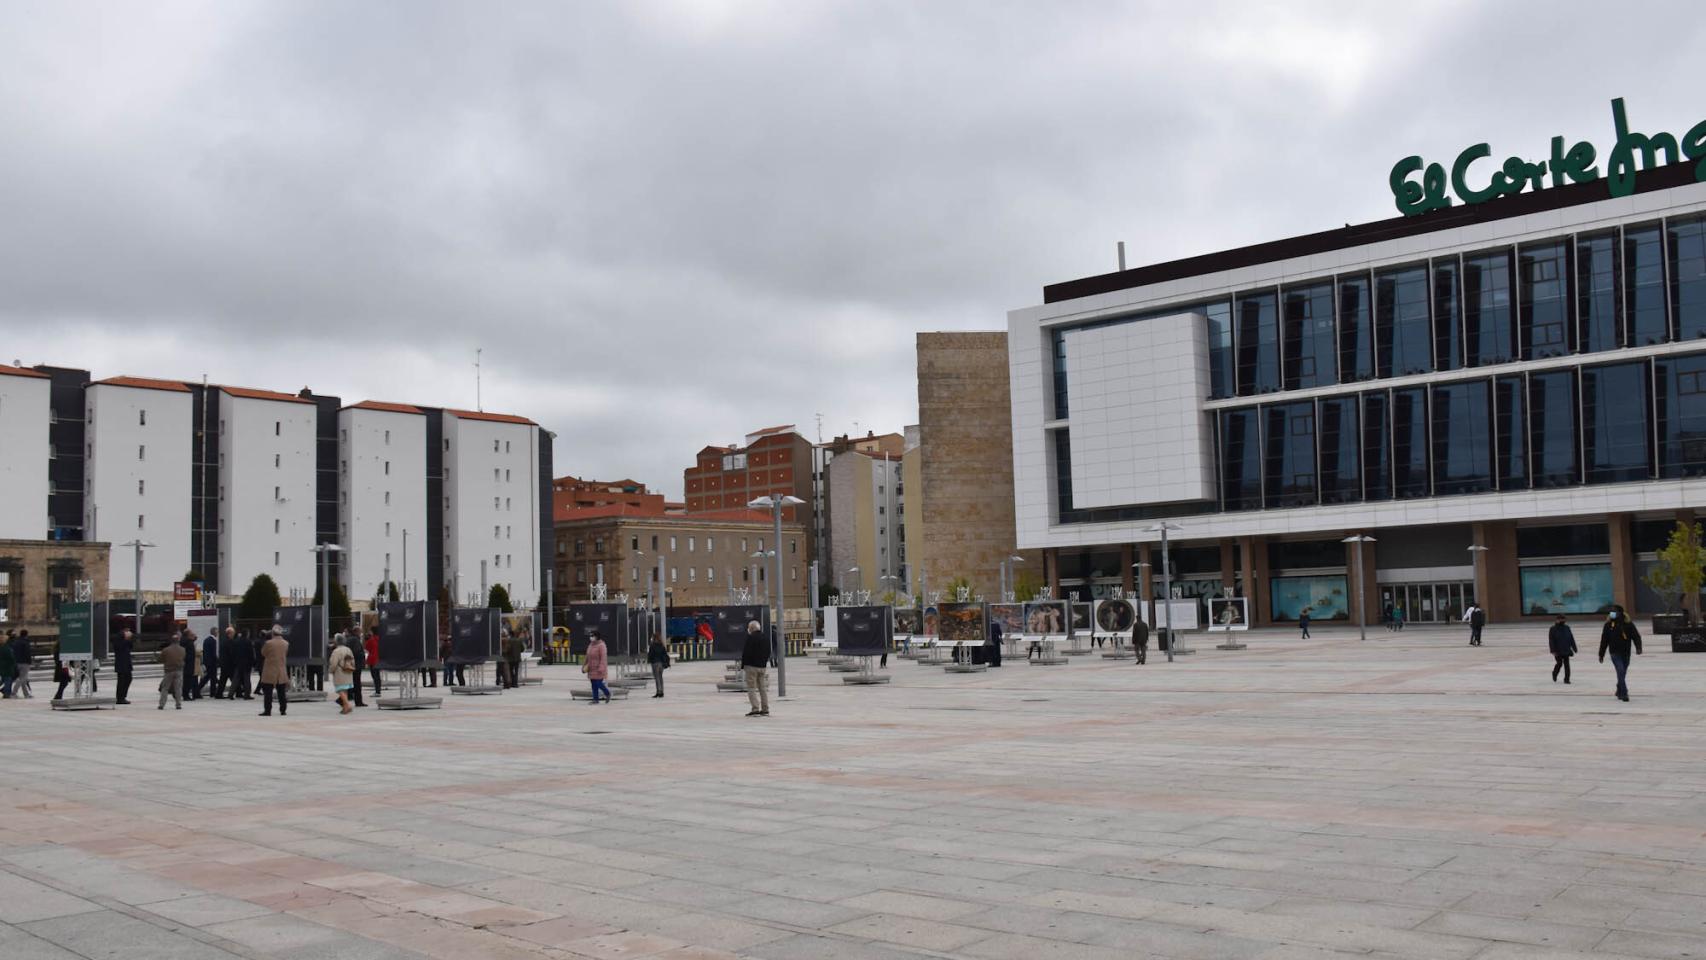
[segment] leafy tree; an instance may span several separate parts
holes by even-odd
[[[975,587],[965,575],[955,575],[945,586],[941,588],[943,601],[954,602],[958,599],[958,592],[961,587],[966,588],[972,597],[977,594]]]
[[[514,613],[514,608],[507,591],[503,584],[493,584],[490,588],[487,601],[488,607],[496,608],[504,613]]]
[[[1042,587],[1041,576],[1029,570],[1016,572],[1013,587],[1014,597],[1017,602],[1025,602],[1035,599]]]
[[[350,619],[351,613],[350,603],[341,585],[337,581],[332,581],[330,590],[329,614],[333,622],[346,622]],[[310,602],[314,605],[318,605],[322,603],[321,591],[317,588]]]
[[[203,578],[192,568],[181,577],[181,581],[188,582],[201,582]]]
[[[376,592],[377,595],[390,602],[400,602],[400,593],[397,584],[393,581],[388,580],[381,584]]]
[[[238,611],[238,619],[248,621],[271,621],[275,609],[281,605],[281,598],[277,585],[269,575],[263,573],[256,575],[242,597]]]
[[[1645,577],[1646,584],[1666,598],[1667,609],[1674,610],[1676,602],[1691,596],[1698,596],[1706,576],[1706,546],[1702,545],[1700,526],[1694,523],[1679,523],[1672,532],[1668,544],[1656,554],[1656,562]]]

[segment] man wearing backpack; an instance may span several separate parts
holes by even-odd
[[[1642,651],[1640,634],[1634,623],[1630,620],[1621,605],[1613,605],[1607,616],[1607,620],[1602,630],[1602,636],[1599,652],[1599,660],[1602,664],[1609,651],[1617,678],[1616,697],[1625,702],[1630,702],[1626,681],[1626,674],[1632,654],[1639,655]]]

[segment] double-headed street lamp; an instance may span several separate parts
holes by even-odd
[[[339,545],[327,542],[316,546],[311,549],[318,555],[317,562],[321,564],[322,594],[322,629],[324,638],[329,638],[331,632],[330,627],[329,605],[330,568],[331,554],[340,552],[344,549]]]
[[[133,548],[134,552],[134,611],[135,617],[134,634],[140,638],[142,631],[143,606],[140,573],[143,549],[155,547],[154,543],[141,541],[139,537],[120,545]]]
[[[1166,636],[1168,661],[1173,662],[1175,649],[1177,641],[1171,629],[1171,605],[1169,543],[1168,532],[1183,529],[1179,526],[1164,521],[1146,528],[1146,532],[1157,532],[1161,533],[1163,577],[1163,592],[1162,601],[1165,610],[1164,617],[1165,624],[1163,628]]]
[[[1009,596],[1009,588],[1012,584],[1016,593],[1016,587],[1013,583],[1015,578],[1012,572],[1012,564],[1025,562],[1023,558],[1017,555],[1011,555],[1001,561],[1000,570],[1000,597],[1003,602],[1012,602],[1013,597]]]
[[[1355,561],[1357,593],[1357,604],[1359,615],[1359,641],[1366,641],[1366,609],[1367,593],[1364,581],[1365,571],[1362,561],[1362,543],[1378,542],[1371,536],[1358,534],[1343,538],[1342,543],[1355,543]]]
[[[778,698],[785,697],[785,668],[786,650],[783,620],[785,597],[782,563],[781,539],[782,513],[784,507],[804,505],[805,501],[796,497],[784,495],[773,495],[754,499],[747,504],[750,509],[769,509],[773,512],[775,557],[773,594],[775,602],[775,638],[772,642],[778,673]]]

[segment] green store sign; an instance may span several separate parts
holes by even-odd
[[[1451,206],[1454,201],[1469,205],[1528,190],[1601,179],[1595,146],[1583,140],[1566,149],[1564,137],[1556,136],[1551,139],[1550,158],[1532,162],[1513,155],[1489,174],[1475,165],[1492,155],[1488,142],[1466,147],[1453,161],[1449,173],[1440,163],[1425,163],[1421,156],[1406,156],[1393,167],[1388,179],[1398,211],[1408,217]],[[1637,171],[1682,160],[1698,161],[1695,171],[1696,181],[1706,180],[1706,120],[1694,125],[1680,140],[1669,133],[1646,134],[1630,131],[1622,97],[1610,101],[1617,140],[1605,164],[1610,196],[1621,197],[1633,194]]]

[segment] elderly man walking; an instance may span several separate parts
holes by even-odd
[[[174,702],[176,709],[181,709],[186,651],[181,642],[168,642],[161,650],[159,660],[163,670],[163,674],[159,687],[159,701],[157,709],[163,709],[169,695]]]
[[[770,641],[757,621],[750,621],[747,627],[747,635],[741,660],[746,688],[749,698],[750,710],[746,717],[768,716],[768,667],[773,657]]]
[[[261,664],[260,685],[263,697],[263,711],[259,716],[271,716],[272,703],[275,692],[278,699],[280,717],[287,714],[287,694],[289,682],[287,659],[289,646],[281,627],[273,626],[269,639],[261,647]]]

